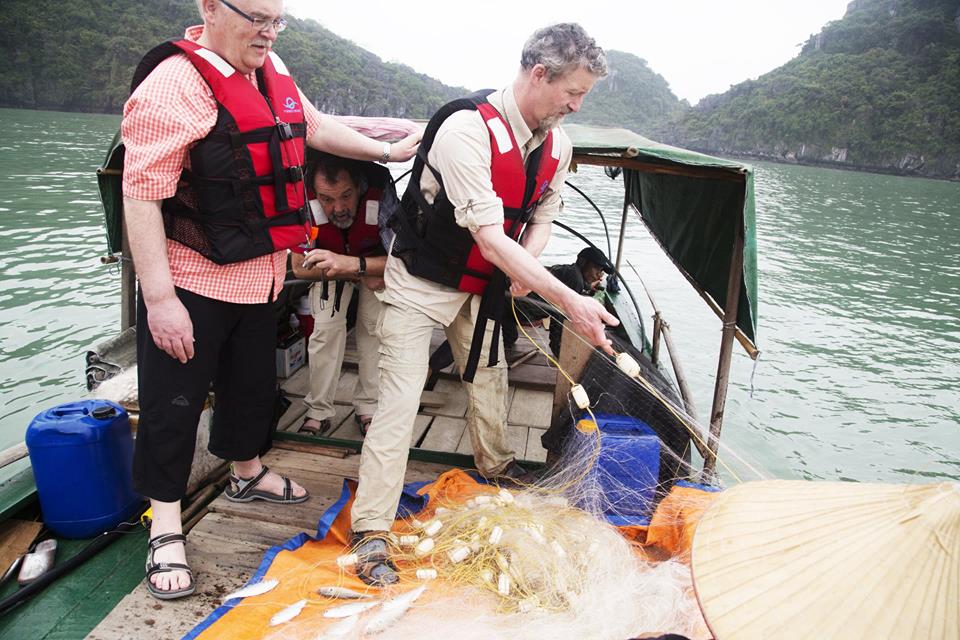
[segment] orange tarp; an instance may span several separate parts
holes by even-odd
[[[278,586],[266,594],[246,598],[231,608],[221,607],[186,637],[207,640],[251,640],[263,638],[313,637],[337,621],[322,617],[324,610],[351,602],[324,598],[317,593],[318,587],[335,585],[375,595],[379,590],[366,585],[349,571],[340,571],[335,559],[347,552],[354,483],[350,482],[350,494],[323,540],[308,540],[298,548],[277,553],[262,580],[278,579]],[[716,494],[685,487],[674,487],[658,508],[649,527],[622,527],[621,532],[636,545],[639,553],[650,560],[688,554],[694,528],[699,518]],[[458,504],[477,494],[496,492],[493,488],[479,483],[461,470],[450,470],[418,492],[431,496],[427,506],[417,517],[425,520],[442,504]],[[269,627],[270,617],[300,599],[307,599],[307,605],[295,619],[280,626]],[[436,580],[420,602],[450,595],[457,588]],[[393,590],[400,593],[420,584],[410,567],[400,567],[401,583]],[[397,533],[407,533],[409,526],[399,520],[393,529]]]

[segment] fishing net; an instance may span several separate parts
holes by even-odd
[[[505,488],[487,485],[461,471],[450,471],[419,491],[429,502],[412,509],[383,537],[401,581],[381,589],[365,585],[354,575],[358,559],[349,544],[349,500],[342,501],[333,526],[320,541],[308,541],[297,551],[283,552],[254,583],[273,578],[279,583],[271,592],[238,599],[231,610],[243,614],[250,636],[219,624],[208,627],[200,637],[345,638],[389,637],[398,639],[499,638],[512,640],[556,637],[622,640],[672,633],[693,639],[709,637],[692,588],[687,557],[697,520],[716,495],[717,488],[696,485],[690,463],[692,438],[702,437],[664,374],[624,341],[615,341],[616,360],[594,350],[577,381],[587,399],[574,392],[544,438],[553,462],[537,481]],[[525,340],[534,341],[517,319]]]
[[[387,637],[392,639],[457,638],[473,639],[604,638],[623,640],[649,634],[677,633],[692,639],[709,637],[693,596],[685,557],[692,528],[715,494],[695,487],[676,485],[658,507],[659,516],[646,525],[617,527],[570,502],[557,488],[535,486],[511,490],[485,485],[461,470],[452,470],[419,491],[430,498],[425,508],[398,522],[387,539],[401,581],[383,590],[363,584],[354,574],[349,539],[350,492],[324,538],[278,554],[250,583],[270,588],[266,591],[228,600],[229,610],[200,632],[200,638],[302,638],[306,639]]]
[[[697,521],[718,494],[719,487],[698,485],[699,473],[691,463],[697,452],[706,450],[704,430],[690,414],[666,373],[626,339],[625,332],[610,332],[616,357],[607,356],[566,326],[561,340],[579,341],[587,362],[571,376],[553,356],[543,334],[531,335],[525,327],[546,314],[550,323],[564,318],[548,305],[537,305],[537,319],[521,304],[508,306],[521,336],[545,357],[572,389],[542,439],[550,463],[536,480],[504,487],[492,486],[460,470],[450,471],[417,492],[426,501],[401,508],[402,515],[382,537],[400,582],[381,588],[366,585],[355,575],[361,560],[352,546],[349,520],[352,489],[325,515],[316,540],[305,536],[274,555],[251,580],[250,591],[230,601],[190,638],[365,638],[378,636],[401,640],[585,638],[618,640],[674,634],[693,640],[710,636],[694,596],[689,567],[689,554]]]

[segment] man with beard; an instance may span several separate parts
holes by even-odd
[[[273,305],[285,279],[287,250],[304,242],[310,229],[302,175],[306,146],[364,160],[404,161],[416,152],[418,134],[392,145],[376,142],[317,112],[296,86],[284,62],[270,49],[285,26],[282,0],[196,0],[204,24],[189,27],[182,39],[163,43],[147,53],[134,74],[133,91],[123,110],[122,135],[126,149],[123,182],[125,226],[139,280],[137,319],[138,386],[140,413],[133,468],[134,490],[149,499],[153,513],[146,569],[148,591],[158,599],[180,598],[195,592],[194,576],[186,562],[180,505],[190,474],[199,419],[212,384],[216,399],[208,448],[215,456],[234,461],[226,498],[240,502],[260,500],[283,504],[301,503],[309,497],[303,487],[263,466],[259,453],[268,438],[274,417],[276,320]]]
[[[524,474],[506,440],[507,373],[495,326],[502,313],[508,275],[515,295],[533,290],[565,312],[571,328],[612,354],[603,325],[618,323],[597,301],[573,291],[550,274],[536,259],[550,237],[551,222],[562,210],[560,193],[572,155],[572,143],[558,126],[564,115],[577,111],[596,81],[608,73],[604,53],[578,24],[558,24],[536,31],[523,47],[517,79],[503,90],[457,100],[441,108],[429,123],[400,210],[392,222],[397,233],[385,266],[384,311],[379,324],[380,352],[380,393],[378,405],[362,449],[358,487],[351,514],[360,579],[383,586],[399,579],[388,556],[386,534],[394,520],[402,490],[410,440],[427,371],[431,335],[435,326],[443,326],[464,380],[468,398],[467,423],[478,471],[490,479],[516,478]]]
[[[379,342],[375,334],[376,322],[382,306],[373,291],[382,289],[386,253],[380,241],[378,219],[382,197],[391,177],[383,167],[322,153],[317,155],[308,172],[308,182],[317,197],[310,203],[318,231],[314,249],[303,255],[292,254],[293,272],[299,278],[319,281],[310,290],[311,311],[314,317],[314,328],[308,343],[310,387],[304,401],[307,407],[306,418],[299,430],[304,433],[321,434],[329,430],[335,412],[333,403],[344,355],[347,332],[347,310],[354,292],[359,295],[355,331],[358,354],[359,383],[354,394],[355,421],[364,435],[377,407]]]

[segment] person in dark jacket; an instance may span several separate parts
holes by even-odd
[[[605,275],[614,273],[614,268],[607,256],[598,248],[592,246],[581,250],[574,264],[565,264],[548,267],[549,272],[571,289],[583,295],[592,296],[598,290],[604,287]],[[545,308],[546,302],[534,292],[528,296],[515,298],[517,315],[524,324],[550,317],[549,332],[550,349],[555,356],[559,357],[564,317],[558,312],[551,313]],[[518,340],[519,332],[512,311],[508,306],[503,318],[502,329],[504,344],[508,348]]]

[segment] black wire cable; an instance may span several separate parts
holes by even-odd
[[[77,554],[61,564],[55,566],[32,582],[0,601],[0,616],[5,615],[10,610],[34,596],[50,584],[79,566],[134,528],[139,526],[139,522],[124,522],[114,529],[102,534],[93,540]]]
[[[612,246],[608,226],[604,216],[600,209],[586,193],[568,181],[564,183],[582,196],[594,209],[600,218],[603,225],[608,246],[607,254],[608,258],[612,256]]]

